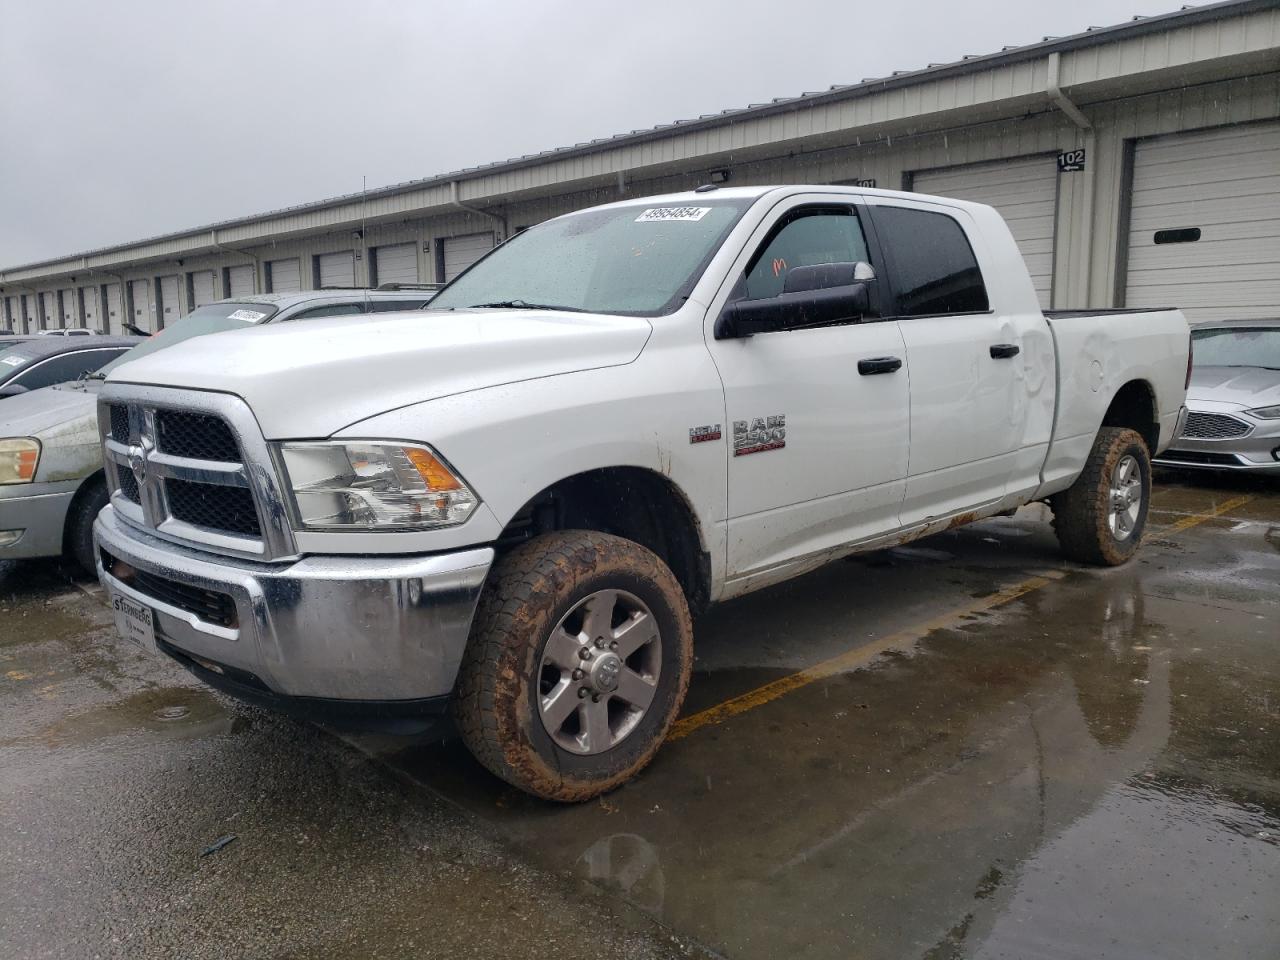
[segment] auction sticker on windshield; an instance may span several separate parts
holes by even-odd
[[[0,358],[0,363],[15,367],[24,363],[26,358],[21,356],[8,356],[6,357]]]
[[[157,648],[154,630],[153,612],[150,608],[117,593],[112,593],[112,608],[117,629],[122,636],[132,641],[151,653],[157,653]]]
[[[707,207],[680,206],[682,207],[672,207],[650,208],[646,209],[636,218],[635,222],[699,221],[712,209]]]
[[[250,310],[240,309],[228,315],[228,319],[244,321],[254,323],[266,316],[266,312],[258,312]]]

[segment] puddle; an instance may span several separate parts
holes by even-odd
[[[62,717],[26,736],[0,741],[0,745],[39,745],[55,748],[84,745],[115,737],[151,736],[187,739],[206,737],[230,732],[236,715],[217,695],[197,687],[183,686],[148,689],[87,711]]]

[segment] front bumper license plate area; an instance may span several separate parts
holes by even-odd
[[[153,612],[151,608],[119,593],[111,592],[111,605],[117,629],[121,636],[135,643],[152,654],[157,654]]]

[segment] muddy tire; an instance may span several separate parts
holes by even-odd
[[[64,530],[64,553],[72,559],[90,576],[96,576],[95,556],[92,529],[97,515],[108,503],[109,497],[104,478],[98,477],[86,482],[79,491],[68,512]]]
[[[1151,469],[1149,451],[1143,439],[1135,430],[1104,426],[1099,432],[1082,473],[1071,487],[1051,498],[1055,530],[1064,554],[1073,560],[1096,565],[1115,566],[1128,561],[1138,549],[1145,528],[1151,493]]]
[[[631,541],[592,531],[564,531],[538,537],[504,555],[491,574],[476,613],[453,700],[454,720],[465,744],[483,765],[506,782],[541,798],[569,802],[587,800],[621,785],[653,760],[686,695],[692,664],[692,628],[686,598],[672,572],[654,553]]]

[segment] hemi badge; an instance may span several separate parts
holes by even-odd
[[[722,431],[721,424],[715,424],[696,427],[689,429],[689,442],[692,444],[711,441],[720,440],[722,436]]]

